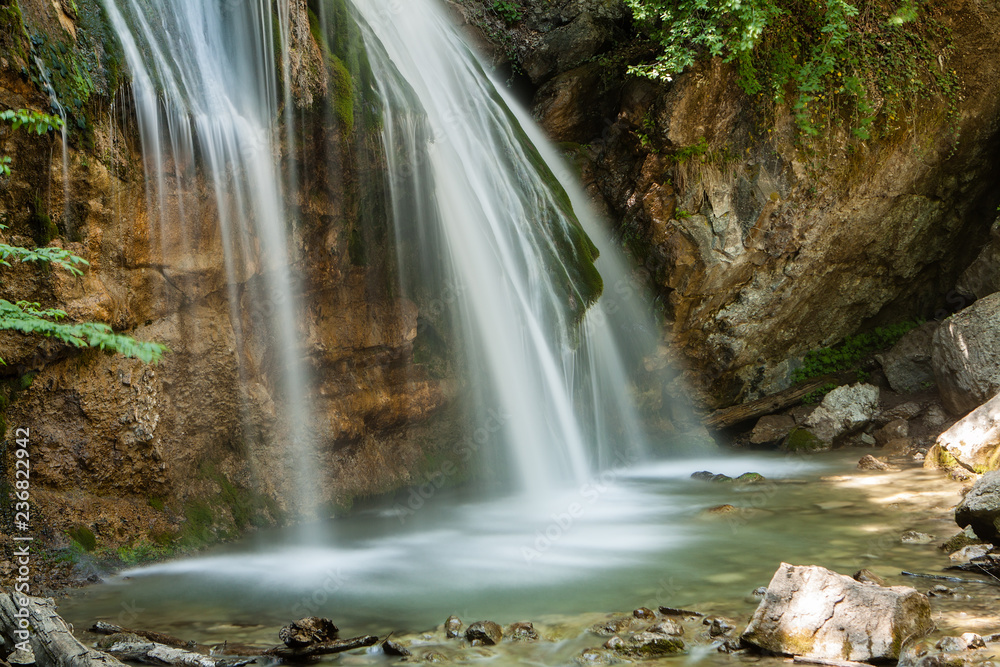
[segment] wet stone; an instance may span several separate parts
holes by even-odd
[[[730,633],[735,629],[735,625],[733,621],[724,617],[708,617],[703,620],[703,624],[709,626],[709,634],[712,638],[726,635]]]
[[[947,652],[959,652],[967,650],[969,646],[968,642],[964,639],[960,637],[948,636],[950,637],[945,637],[936,643],[935,647],[940,650]]]
[[[968,632],[961,635],[961,639],[966,642],[968,649],[980,649],[986,647],[986,643],[983,637],[975,633]]]
[[[861,583],[868,583],[880,586],[886,586],[886,583],[884,579],[867,568],[864,568],[855,573],[852,578]]]
[[[694,618],[703,617],[703,613],[696,611],[684,609],[668,607],[666,606],[660,606],[659,609],[660,614],[667,616],[684,617],[690,617]]]
[[[448,662],[448,658],[441,653],[432,651],[425,653],[421,656],[421,661],[432,663],[444,663]]]
[[[889,465],[879,460],[871,455],[864,455],[859,461],[857,467],[861,470],[874,470],[883,471],[889,469]]]
[[[609,636],[618,634],[629,629],[633,622],[633,618],[629,617],[619,617],[600,622],[592,626],[589,630],[593,633],[602,636]]]
[[[330,619],[315,617],[306,617],[293,622],[281,628],[278,634],[280,640],[290,648],[302,648],[314,644],[328,642],[337,639],[339,629]]]
[[[506,633],[509,639],[513,641],[534,641],[539,639],[538,635],[531,622],[517,622],[510,625]]]
[[[684,633],[684,628],[678,623],[670,619],[666,619],[650,626],[645,631],[649,633],[661,634],[667,636],[682,636]]]
[[[928,544],[934,541],[934,536],[929,534],[916,531],[907,531],[902,534],[900,539],[902,543],[909,544]]]
[[[638,619],[654,619],[656,616],[655,612],[645,607],[640,607],[632,612],[634,617]]]
[[[603,646],[608,649],[616,650],[619,648],[624,646],[624,640],[620,637],[616,635],[607,640]]]
[[[462,635],[463,622],[456,616],[452,615],[445,621],[444,628],[447,637],[452,639],[461,637]]]
[[[699,471],[692,474],[691,477],[693,479],[705,481],[709,481],[716,475],[708,471]]]
[[[760,586],[752,591],[751,596],[757,598],[763,598],[767,593],[767,586]]]
[[[465,638],[474,645],[494,645],[499,644],[503,636],[502,628],[494,622],[490,621],[479,621],[469,626],[465,633]]]
[[[412,655],[410,651],[400,644],[387,639],[387,640],[382,643],[383,652],[387,655],[404,657]]]
[[[578,664],[589,665],[606,665],[617,664],[621,662],[613,653],[607,650],[595,649],[585,649],[575,660]]]
[[[675,654],[684,651],[684,642],[678,638],[666,636],[658,633],[640,632],[630,636],[627,642],[614,650],[619,653],[630,657],[649,658]]]

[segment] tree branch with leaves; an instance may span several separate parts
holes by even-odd
[[[23,334],[47,337],[78,348],[95,348],[114,352],[149,363],[156,363],[167,350],[163,345],[153,342],[138,341],[131,337],[114,332],[107,324],[92,322],[78,323],[66,322],[67,313],[59,308],[44,308],[38,303],[21,300],[16,302],[0,299],[0,331],[15,331]],[[90,265],[86,260],[64,249],[55,247],[27,248],[0,242],[0,267],[12,267],[12,263],[53,266],[76,276],[84,275],[82,268]],[[24,128],[39,135],[62,128],[63,122],[61,118],[33,110],[20,109],[0,112],[0,121],[11,124],[14,131]],[[3,155],[0,159],[0,178],[9,176],[12,159]],[[7,230],[6,226],[0,224],[0,232]],[[0,357],[0,364],[6,363]]]

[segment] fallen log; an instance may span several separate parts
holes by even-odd
[[[122,635],[120,639],[114,642],[107,648],[107,652],[124,661],[139,662],[152,665],[169,665],[179,667],[240,667],[255,662],[256,658],[218,658],[188,650],[146,640],[136,635]]]
[[[19,645],[30,647],[38,667],[125,667],[118,659],[106,653],[87,647],[74,637],[70,626],[58,615],[54,600],[0,592],[0,631],[6,644],[15,647]]]
[[[370,646],[379,642],[378,637],[370,635],[314,644],[300,648],[292,648],[285,646],[277,646],[265,651],[265,655],[275,657],[287,662],[301,662],[306,661],[313,657],[337,653]]]
[[[726,429],[750,420],[771,414],[794,405],[806,396],[827,384],[841,385],[850,383],[857,375],[853,372],[840,372],[811,379],[780,392],[762,398],[715,411],[706,416],[702,421],[707,428],[718,430]]]
[[[153,631],[149,631],[125,628],[120,626],[102,621],[98,621],[87,631],[97,634],[105,635],[126,634],[136,635],[154,642],[172,647],[189,649],[195,647],[195,642],[186,641],[176,637]]]

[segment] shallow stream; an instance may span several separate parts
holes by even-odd
[[[273,531],[193,557],[134,570],[78,592],[60,604],[63,614],[80,629],[102,619],[129,627],[160,631],[208,644],[228,642],[275,643],[279,626],[308,614],[333,618],[344,636],[387,634],[435,647],[442,642],[434,631],[452,613],[465,620],[534,621],[545,642],[465,651],[463,659],[498,659],[505,664],[565,664],[587,646],[600,646],[604,640],[584,630],[613,612],[665,605],[727,615],[744,624],[757,604],[750,592],[767,584],[780,562],[821,565],[848,575],[865,566],[895,585],[911,585],[925,592],[939,582],[900,576],[902,570],[940,574],[950,562],[937,545],[958,531],[950,512],[960,497],[960,485],[913,462],[900,463],[902,470],[887,472],[858,471],[855,463],[867,451],[854,449],[803,457],[775,454],[675,461],[616,468],[574,490],[542,500],[464,503],[454,491],[436,490],[426,498],[359,512],[324,526],[322,543],[304,543],[292,531]],[[1000,587],[946,583],[959,594],[931,598],[940,632],[999,632]],[[690,474],[702,470],[734,476],[750,471],[765,475],[767,482],[747,485],[693,480]],[[903,543],[899,537],[908,530],[935,535],[930,543]],[[342,655],[343,664],[385,661],[383,655]],[[724,660],[713,651],[688,655],[687,662]]]

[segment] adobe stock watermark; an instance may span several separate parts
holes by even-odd
[[[637,451],[630,449],[617,454],[614,466],[597,474],[581,486],[578,491],[578,499],[571,502],[561,511],[550,515],[551,521],[545,528],[537,530],[532,544],[520,547],[522,556],[529,565],[540,558],[572,530],[577,523],[586,513],[588,508],[598,502],[616,483],[626,469],[638,462],[639,456]]]

